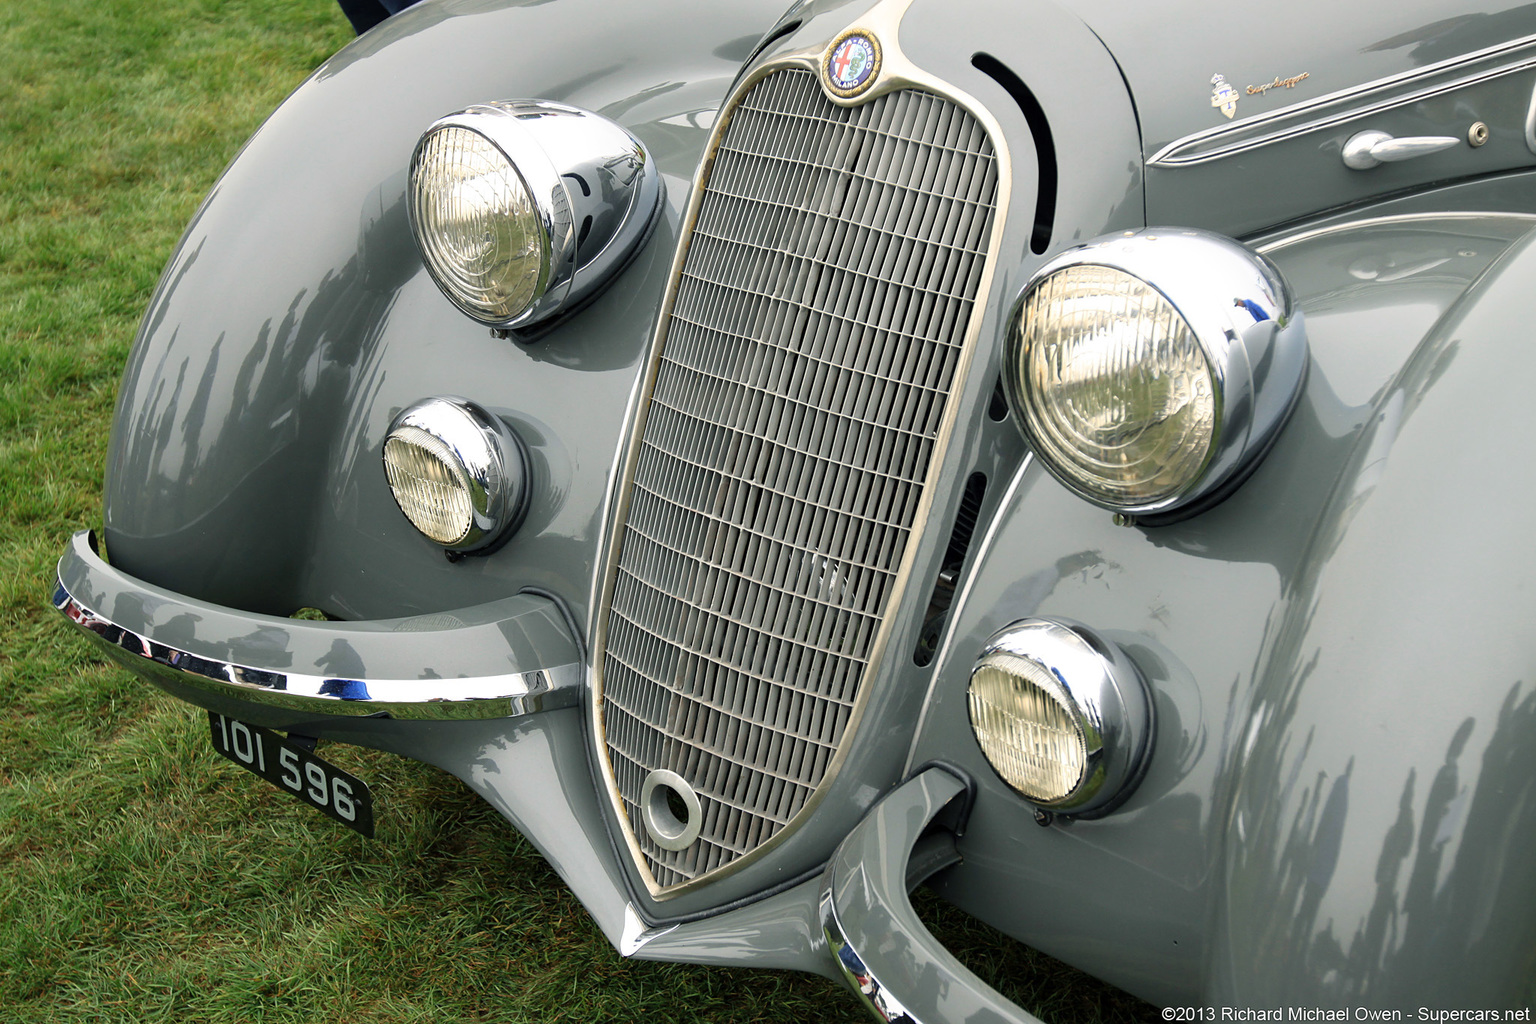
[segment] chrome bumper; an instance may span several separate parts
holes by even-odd
[[[362,717],[451,720],[504,718],[577,705],[581,680],[579,649],[561,610],[547,599],[528,594],[453,613],[367,622],[313,622],[247,613],[189,599],[128,576],[102,560],[88,531],[76,534],[59,563],[53,604],[112,657],[179,698],[256,724],[314,735]],[[899,1022],[1037,1022],[1001,996],[944,949],[919,921],[906,894],[925,876],[956,861],[952,834],[928,828],[945,807],[966,792],[966,783],[943,767],[929,767],[880,800],[843,841],[821,875],[766,899],[702,920],[647,928],[628,903],[588,793],[558,783],[582,769],[580,727],[569,713],[539,718],[544,741],[475,746],[476,765],[489,758],[495,771],[457,770],[541,846],[623,953],[647,959],[796,968],[844,978],[878,1019]],[[565,750],[563,769],[550,757]]]
[[[53,606],[127,667],[182,699],[278,729],[292,727],[303,719],[347,717],[454,720],[499,718],[576,705],[581,681],[579,651],[560,609],[546,598],[523,594],[472,609],[409,618],[360,622],[312,622],[249,613],[196,601],[136,579],[111,567],[97,554],[94,536],[86,530],[75,534],[59,563]]]
[[[967,789],[962,779],[940,767],[929,767],[882,799],[840,845],[824,872],[819,907],[823,931],[840,973],[877,1019],[885,1021],[921,1024],[964,1020],[968,1024],[1039,1022],[1002,996],[950,954],[921,923],[908,898],[909,891],[930,872],[955,861],[937,844],[926,845],[923,836],[933,819]]]

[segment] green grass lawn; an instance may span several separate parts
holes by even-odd
[[[208,745],[206,717],[101,660],[47,605],[54,563],[72,531],[99,523],[105,440],[117,383],[141,312],[182,227],[246,135],[310,70],[352,36],[332,0],[4,0],[0,15],[0,689],[0,1022],[29,1021],[828,1021],[865,1019],[852,996],[826,980],[779,973],[672,966],[622,960],[534,850],[452,777],[390,756],[331,744],[325,756],[371,782],[379,809],[378,839],[366,842],[218,758]],[[1057,1021],[1145,1019],[1150,1008],[1098,987],[930,902],[936,927],[1009,991]]]

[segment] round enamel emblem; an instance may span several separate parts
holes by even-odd
[[[828,82],[833,92],[846,97],[857,95],[868,87],[878,71],[880,63],[880,47],[873,37],[862,32],[849,32],[838,39],[830,49],[824,67]]]

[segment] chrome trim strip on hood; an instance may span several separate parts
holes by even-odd
[[[1165,145],[1146,161],[1149,167],[1178,168],[1210,162],[1366,116],[1393,109],[1536,67],[1536,35],[1532,35],[1284,107],[1264,114],[1190,134]],[[1461,71],[1479,64],[1494,64],[1479,71],[1367,103],[1370,96],[1400,86],[1411,86]]]

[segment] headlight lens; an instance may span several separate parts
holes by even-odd
[[[510,160],[487,137],[466,128],[448,124],[429,133],[422,141],[412,170],[411,199],[420,248],[433,276],[449,297],[477,319],[497,322],[515,320],[539,298],[548,282],[550,242],[527,186]]]
[[[468,316],[497,330],[524,330],[580,305],[611,282],[642,245],[663,205],[660,173],[640,142],[623,127],[595,113],[544,100],[515,100],[478,104],[432,123],[419,141],[411,161],[407,209],[423,262],[442,291]]]
[[[1188,324],[1160,293],[1132,275],[1110,267],[1081,265],[1056,272],[1030,293],[1016,327],[1021,364],[1016,371],[1028,429],[1043,453],[1088,498],[1115,507],[1153,504],[1176,494],[1200,475],[1216,439],[1218,404],[1210,365]]]
[[[1004,389],[1019,426],[1046,468],[1079,496],[1118,513],[1167,520],[1195,513],[1227,497],[1256,467],[1295,406],[1307,364],[1305,335],[1283,279],[1271,263],[1233,240],[1194,230],[1149,229],[1096,240],[1051,259],[1032,276],[1010,320],[1004,351]]]

